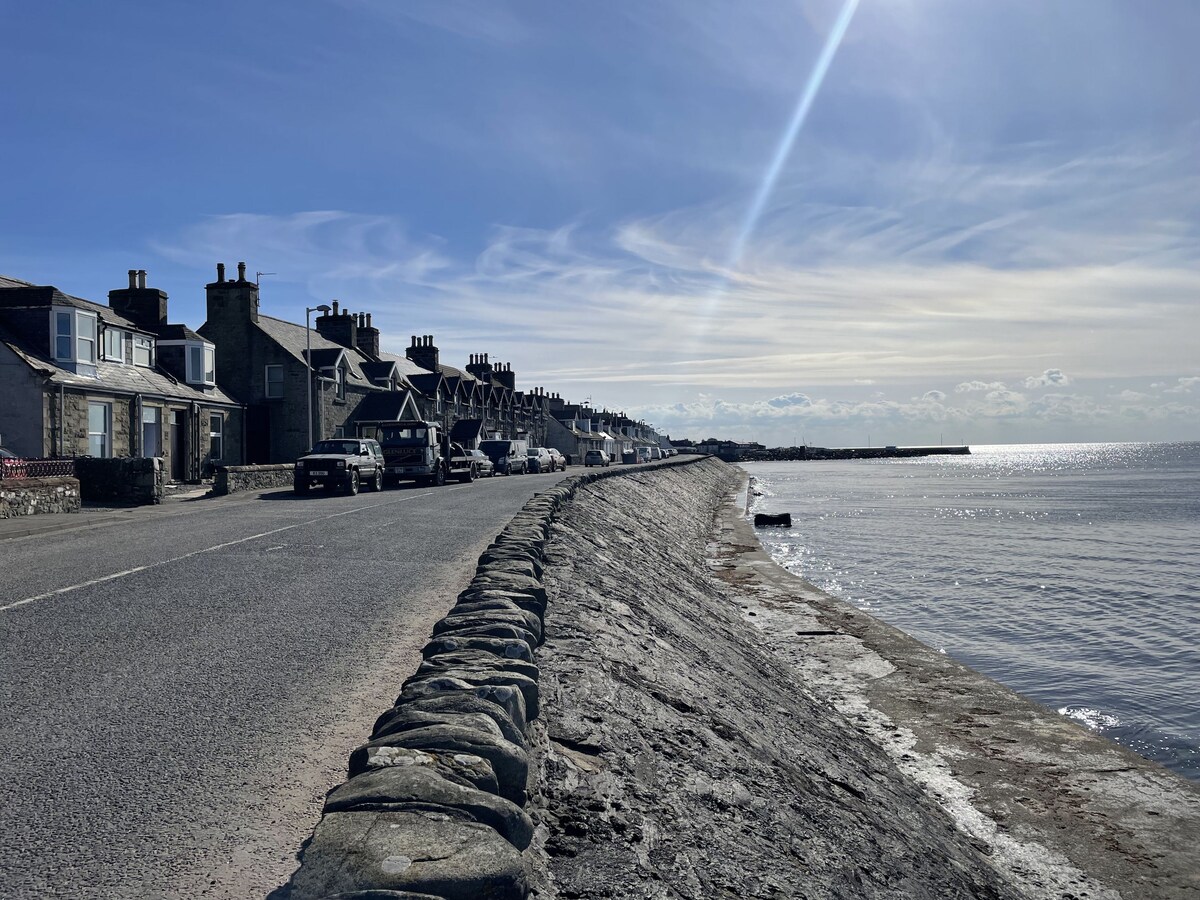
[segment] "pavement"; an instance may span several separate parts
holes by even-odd
[[[0,540],[101,526],[138,518],[142,516],[178,513],[187,509],[196,501],[220,499],[211,494],[211,487],[207,484],[200,486],[186,485],[165,494],[161,503],[156,505],[117,505],[85,500],[78,512],[68,513],[41,514],[0,519]]]

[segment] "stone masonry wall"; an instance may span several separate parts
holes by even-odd
[[[277,464],[241,466],[222,466],[217,468],[212,489],[213,495],[224,495],[241,492],[292,486],[294,479],[294,464]]]
[[[163,497],[165,480],[165,467],[161,458],[104,458],[80,457],[75,460],[75,471],[79,481],[82,498],[91,501],[104,501],[144,505],[160,503]]]
[[[29,515],[49,513],[67,513],[78,512],[81,504],[79,479],[68,477],[47,477],[0,480],[0,519]]]

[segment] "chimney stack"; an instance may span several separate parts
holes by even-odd
[[[115,312],[140,326],[149,330],[154,330],[167,323],[168,315],[167,305],[168,295],[162,291],[146,287],[146,271],[130,269],[128,273],[129,287],[109,291],[109,306]]]
[[[338,300],[333,300],[331,313],[320,315],[315,321],[314,325],[320,335],[326,339],[349,349],[357,349],[359,340],[357,322],[357,315],[340,309]]]
[[[225,267],[224,263],[217,263],[217,282],[222,284],[225,280]],[[131,282],[130,287],[134,286],[132,279],[136,273],[131,270]]]
[[[406,351],[406,357],[419,366],[432,372],[439,371],[439,352],[432,335],[412,336],[412,344]]]
[[[225,334],[222,330],[227,327],[232,333],[241,329],[246,321],[257,323],[259,312],[258,285],[244,280],[245,265],[243,261],[239,266],[240,277],[238,281],[226,280],[225,263],[217,263],[217,280],[206,285],[207,317],[211,332]]]
[[[380,330],[371,325],[372,317],[370,313],[363,314],[359,313],[356,334],[356,345],[360,351],[373,360],[378,360],[381,352],[380,341]]]

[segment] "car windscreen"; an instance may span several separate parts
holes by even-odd
[[[360,445],[355,442],[349,442],[333,440],[316,442],[311,453],[316,454],[351,455],[357,455],[360,450]]]
[[[427,428],[406,426],[407,427],[380,428],[380,443],[386,447],[423,445],[427,443],[428,432]]]

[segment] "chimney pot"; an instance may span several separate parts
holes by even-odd
[[[365,318],[365,322],[367,329],[372,327],[372,313],[366,313]]]
[[[217,281],[222,284],[225,280],[225,267],[224,263],[217,263]],[[135,275],[135,271],[131,271],[131,287],[133,287],[133,279]]]
[[[246,262],[238,262],[238,281],[240,282],[245,281],[246,266]]]
[[[128,277],[129,283],[128,285],[130,289],[134,289],[136,286],[136,270],[128,270]]]
[[[332,302],[332,315],[335,316],[339,315],[339,301],[335,299]]]
[[[138,287],[145,290],[146,286],[147,275],[146,270],[138,270]]]

